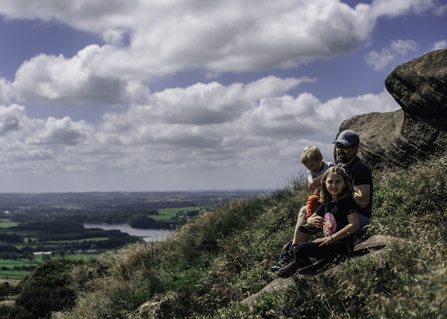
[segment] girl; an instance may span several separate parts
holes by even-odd
[[[353,238],[352,234],[359,228],[359,221],[356,209],[357,205],[353,198],[353,189],[343,168],[339,167],[330,167],[323,175],[321,184],[322,188],[320,196],[321,205],[313,215],[307,219],[308,226],[314,226],[323,230],[324,238],[319,238],[311,242],[302,242],[293,245],[290,250],[295,260],[279,270],[278,275],[282,277],[287,277],[294,273],[298,267],[306,266],[311,264],[310,256],[317,259],[326,258],[328,262],[334,259],[335,255],[349,255],[349,252],[353,250]]]

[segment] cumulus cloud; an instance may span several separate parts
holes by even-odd
[[[100,48],[96,45],[91,45],[78,53],[74,58],[67,59],[62,55],[54,56],[39,55],[23,63],[17,72],[15,80],[12,85],[16,91],[19,101],[30,101],[48,105],[71,106],[96,103],[103,104],[122,104],[142,102],[149,94],[149,90],[140,83],[123,81],[115,77],[106,77],[95,73],[95,56],[97,51],[112,49],[108,47]]]
[[[296,97],[272,93],[261,98],[255,94],[246,95],[249,89],[257,91],[263,81],[248,83],[245,87],[238,87],[235,95],[230,94],[235,88],[231,86],[225,87],[215,83],[195,86],[177,92],[175,110],[162,114],[159,107],[166,102],[160,100],[173,94],[164,96],[165,92],[160,92],[154,100],[154,104],[133,106],[123,113],[109,113],[104,116],[95,136],[97,140],[111,148],[138,148],[138,154],[146,154],[139,161],[145,169],[172,169],[180,167],[192,169],[199,165],[206,167],[228,167],[242,165],[249,163],[287,163],[292,160],[285,155],[293,153],[297,161],[301,151],[298,145],[310,143],[315,135],[334,137],[342,121],[355,115],[370,112],[387,112],[400,108],[387,92],[376,95],[368,94],[351,98],[340,97],[323,103],[310,93],[303,93]],[[166,114],[174,113],[182,114],[183,110],[188,110],[195,114],[187,95],[206,97],[199,113],[207,113],[204,109],[215,112],[216,106],[205,101],[213,101],[213,95],[208,92],[217,89],[220,96],[219,106],[233,105],[234,101],[244,101],[239,107],[231,108],[231,116],[223,117],[221,121],[209,120],[206,124],[198,118],[192,122],[176,120]],[[329,152],[331,146],[327,145],[323,148]]]
[[[47,120],[27,118],[25,106],[15,104],[8,106],[0,106],[0,156],[1,170],[5,172],[18,172],[20,173],[31,172],[35,174],[45,174],[56,170],[65,171],[66,169],[60,160],[67,154],[67,147],[74,147],[80,144],[87,146],[96,141],[92,138],[94,131],[94,127],[85,123],[84,121],[72,121],[68,116],[62,119],[48,118]],[[76,166],[83,167],[78,162]]]
[[[294,68],[310,61],[352,52],[368,40],[378,19],[432,10],[437,6],[430,0],[374,0],[367,4],[360,3],[353,8],[337,0],[291,1],[287,0],[219,1],[185,0],[156,1],[152,0],[65,0],[5,0],[0,7],[0,15],[12,19],[32,19],[54,23],[58,21],[75,29],[94,33],[103,38],[105,45],[92,44],[80,49],[74,56],[40,54],[22,63],[12,83],[0,77],[0,104],[9,104],[13,96],[19,101],[61,106],[72,106],[98,104],[127,105],[123,108],[105,113],[99,124],[93,125],[67,117],[38,119],[27,117],[24,107],[16,104],[0,107],[0,169],[3,173],[14,172],[47,175],[53,172],[98,174],[124,176],[129,173],[158,175],[156,188],[173,171],[179,174],[169,181],[175,183],[189,172],[214,171],[205,180],[227,180],[236,175],[257,176],[278,174],[280,168],[289,172],[301,166],[299,158],[304,146],[316,145],[326,154],[331,154],[332,145],[321,140],[331,141],[343,120],[362,113],[391,111],[400,108],[387,92],[349,97],[340,97],[323,102],[311,93],[287,95],[302,83],[312,83],[317,80],[308,77],[292,78],[265,77],[250,83],[221,84],[216,77],[209,83],[188,84],[156,92],[150,92],[151,82],[182,72],[198,71],[211,77],[229,72],[238,73],[265,70]],[[416,42],[409,40],[397,40],[379,52],[371,52],[365,58],[368,65],[377,70],[383,70],[416,49]],[[192,187],[172,183],[168,188],[205,188],[198,184]],[[149,178],[143,183],[152,183]]]
[[[39,144],[70,145],[76,145],[86,140],[88,135],[93,131],[91,126],[84,121],[74,122],[69,117],[65,117],[62,119],[57,119],[50,117],[46,121],[44,126],[34,136],[29,139],[29,142],[33,144]]]
[[[377,71],[383,71],[387,69],[391,64],[401,63],[404,58],[408,53],[417,50],[417,43],[412,40],[397,40],[393,42],[387,47],[382,48],[381,52],[373,51],[365,55],[365,60],[368,66],[372,67]]]
[[[373,111],[380,112],[392,111],[399,108],[390,95],[385,91],[377,95],[369,94],[348,98],[339,97],[323,103],[310,93],[303,93],[293,98],[284,91],[311,79],[283,79],[268,77],[244,85],[236,84],[225,86],[219,83],[200,84],[171,92],[165,91],[150,95],[150,104],[130,106],[126,111],[110,112],[104,115],[100,124],[94,126],[82,121],[74,121],[68,117],[60,118],[37,119],[27,118],[24,106],[16,105],[0,107],[0,169],[4,172],[30,173],[40,175],[55,173],[97,173],[156,174],[185,171],[201,171],[212,170],[216,173],[241,168],[246,173],[251,170],[263,170],[267,167],[276,167],[292,172],[300,167],[300,153],[305,146],[316,145],[327,155],[331,154],[332,144],[314,140],[315,134],[330,139],[334,137],[342,121],[354,115]],[[204,120],[199,114],[218,114]],[[182,118],[186,113],[192,113],[187,121]],[[170,110],[165,113],[160,111],[165,108]]]
[[[436,50],[443,49],[447,48],[447,40],[440,40],[442,41],[438,41],[433,44],[433,46],[432,50]]]
[[[0,77],[0,105],[9,103],[10,99],[13,94],[13,89],[12,91],[11,83],[5,79]]]
[[[383,16],[393,17],[405,14],[411,12],[417,13],[417,14],[431,10],[435,11],[439,6],[436,1],[430,0],[376,0],[372,2],[370,9],[370,14],[375,18]]]
[[[336,0],[294,1],[283,0],[275,1],[264,0],[250,1],[213,1],[181,0],[166,1],[134,0],[130,2],[117,0],[81,1],[67,0],[62,4],[51,1],[41,1],[10,0],[2,2],[0,13],[9,18],[26,18],[47,21],[57,20],[74,28],[99,34],[108,44],[101,46],[93,44],[81,50],[73,57],[54,56],[41,54],[24,63],[18,71],[13,85],[21,101],[32,101],[44,104],[60,105],[101,104],[135,104],[135,96],[140,99],[138,103],[143,103],[148,93],[141,81],[151,80],[184,70],[197,69],[211,75],[223,72],[244,72],[274,68],[289,68],[314,59],[333,56],[349,52],[359,47],[362,42],[368,39],[377,19],[382,16],[396,16],[411,12],[421,12],[435,7],[431,0],[374,0],[371,5],[360,4],[353,8]],[[371,53],[369,58],[375,66],[380,68],[387,58],[385,53]],[[129,82],[134,90],[130,93]]]

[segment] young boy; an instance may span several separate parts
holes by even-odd
[[[301,161],[307,169],[307,173],[309,189],[315,193],[309,197],[307,203],[307,212],[306,219],[313,215],[319,207],[320,203],[318,202],[319,198],[319,194],[321,189],[320,183],[323,173],[330,167],[335,165],[331,162],[324,162],[323,157],[320,151],[317,147],[313,146],[308,146],[302,151]],[[318,230],[310,228],[307,224],[300,226],[305,230],[307,229],[306,233],[314,233],[318,232]]]

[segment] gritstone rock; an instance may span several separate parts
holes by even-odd
[[[351,129],[359,134],[361,144],[359,150],[359,156],[372,167],[381,168],[391,166],[407,167],[413,163],[431,156],[445,155],[447,147],[447,49],[434,51],[396,67],[385,81],[386,88],[402,109],[394,112],[384,113],[370,113],[353,117],[343,122],[340,128],[340,132],[346,129]]]

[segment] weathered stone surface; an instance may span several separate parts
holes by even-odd
[[[386,88],[402,109],[394,112],[386,113],[371,113],[355,116],[343,122],[340,128],[340,132],[346,129],[351,129],[359,134],[361,143],[359,150],[359,156],[372,167],[385,167],[392,166],[407,167],[413,163],[432,155],[438,156],[445,154],[447,147],[447,49],[430,52],[423,56],[398,66],[388,77],[385,82]]]
[[[393,243],[400,242],[405,242],[401,239],[395,238],[387,236],[375,235],[355,245],[354,250],[354,258],[365,258],[374,254],[384,254],[388,252]],[[272,281],[272,282],[257,293],[252,295],[240,302],[249,304],[255,300],[259,294],[264,293],[271,293],[275,291],[282,291],[286,290],[288,286],[294,284],[293,276],[289,278],[278,278]],[[332,267],[323,272],[324,273],[328,274],[336,272],[339,270],[339,265]],[[304,275],[298,274],[297,276],[306,276]]]

